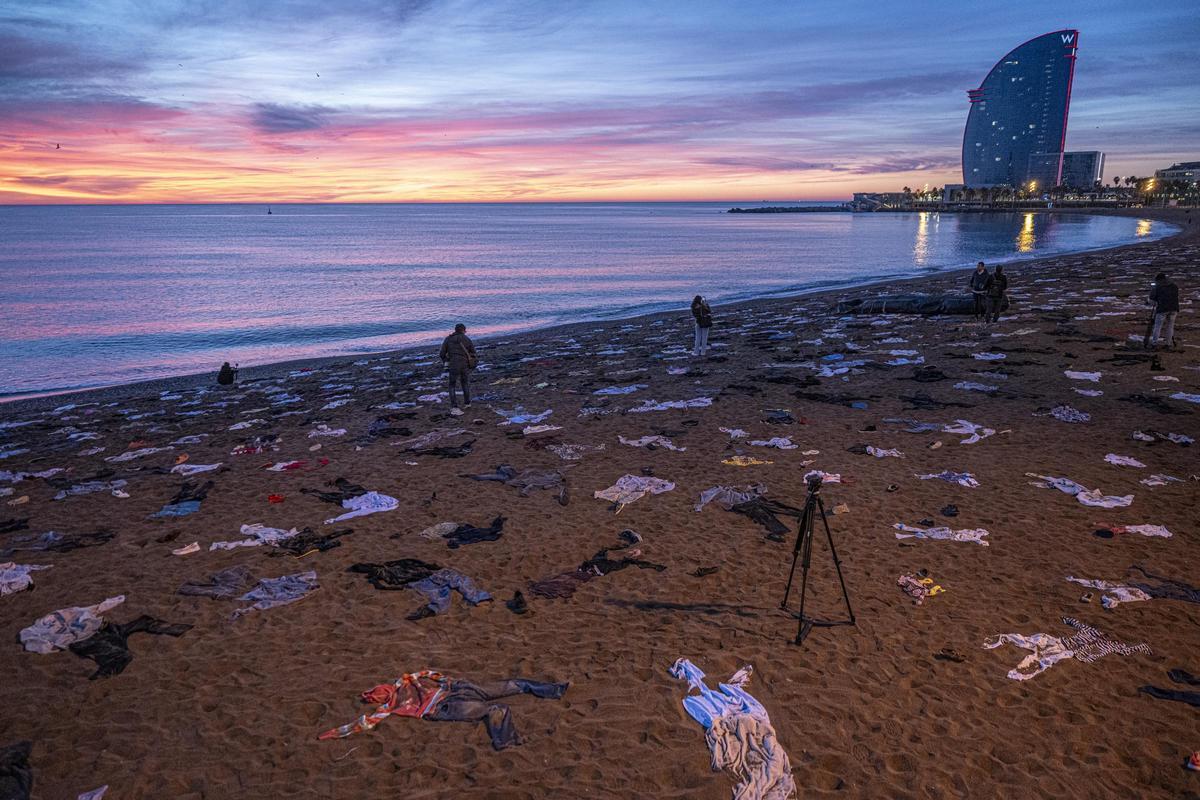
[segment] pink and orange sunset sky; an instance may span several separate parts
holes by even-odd
[[[309,0],[186,2],[14,2],[0,6],[0,203],[297,202],[844,199],[853,192],[958,182],[967,89],[977,86],[995,60],[1026,39],[1065,26],[1082,30],[1067,147],[1108,152],[1107,176],[1149,173],[1174,161],[1200,159],[1200,61],[1191,50],[1200,24],[1193,1],[1124,4],[1113,2],[896,3],[818,2],[663,3],[423,0],[340,3]]]

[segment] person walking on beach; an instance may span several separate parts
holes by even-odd
[[[990,277],[982,260],[977,265],[976,270],[969,279],[969,286],[974,301],[973,312],[976,318],[986,318],[986,299],[987,283]]]
[[[695,320],[695,334],[693,356],[704,356],[708,347],[708,339],[710,330],[712,326],[712,313],[710,307],[701,295],[695,295],[691,305],[691,310]]]
[[[1008,279],[1002,267],[998,265],[986,283],[987,308],[985,315],[985,323],[998,323],[999,317],[1003,307],[1008,286]]]
[[[1179,309],[1179,287],[1169,280],[1165,273],[1161,272],[1156,275],[1148,300],[1154,305],[1154,314],[1153,327],[1145,342],[1146,347],[1154,347],[1162,335],[1168,349],[1173,349],[1175,345],[1174,336],[1174,325]]]
[[[477,355],[472,342],[466,335],[466,326],[460,323],[455,325],[454,332],[445,338],[441,347],[439,357],[448,370],[449,396],[452,416],[460,416],[464,413],[458,406],[456,395],[456,382],[461,388],[465,407],[469,408],[471,404],[469,390],[469,371],[477,366]]]

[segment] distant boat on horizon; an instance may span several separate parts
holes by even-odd
[[[273,213],[270,206],[268,209],[267,213],[268,215],[272,215]]]

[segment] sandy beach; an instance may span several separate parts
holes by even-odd
[[[1200,532],[1197,527],[1200,420],[1200,228],[1177,210],[1129,211],[1186,225],[1182,233],[1160,241],[1011,265],[1009,314],[990,327],[966,317],[838,315],[835,302],[891,292],[965,290],[963,271],[851,290],[718,307],[708,357],[691,357],[692,320],[687,310],[609,323],[583,323],[481,343],[472,408],[451,418],[434,349],[253,368],[232,388],[202,377],[0,404],[0,561],[51,566],[31,573],[32,588],[0,597],[0,748],[28,739],[34,798],[68,798],[108,784],[108,798],[547,797],[730,798],[735,780],[712,769],[704,730],[682,707],[689,685],[667,671],[687,657],[715,683],[752,664],[747,690],[768,711],[801,797],[927,798],[1024,796],[1177,798],[1200,795],[1200,774],[1183,766],[1200,744],[1195,708],[1138,689],[1196,690],[1166,676],[1174,668],[1200,674]],[[795,617],[779,608],[792,558],[795,522],[783,536],[715,501],[696,511],[703,490],[760,485],[766,499],[799,507],[810,470],[837,477],[821,490],[857,625],[814,630],[798,648]],[[523,744],[494,752],[482,724],[394,716],[347,738],[317,738],[373,709],[359,693],[426,668],[478,683],[514,678],[570,684],[562,698],[505,698]],[[20,633],[48,613],[124,596],[103,618],[125,624],[142,615],[191,628],[176,635],[133,634],[123,671],[89,681],[98,664],[71,652],[26,652]],[[473,606],[455,591],[445,612],[409,620],[428,601],[417,588],[381,591],[350,566],[405,559],[456,571],[494,599]],[[318,587],[297,601],[236,615],[252,601],[180,594],[180,587],[241,566],[253,582],[314,571]],[[1148,285],[1160,269],[1177,280],[1182,300],[1175,351],[1143,351]],[[1080,646],[1039,674],[1010,674],[1031,651],[993,636],[1077,635],[1065,617],[1100,631],[1111,647]],[[272,529],[351,532],[299,557],[271,544],[211,550],[257,522]],[[823,618],[845,612],[823,530],[815,540],[807,610]],[[622,506],[594,496],[626,475],[674,484]],[[325,523],[351,509],[313,492],[393,497],[395,508]],[[445,522],[485,529],[501,516],[501,532],[453,539],[428,529]],[[897,580],[926,574],[943,590],[916,604]],[[623,568],[579,578],[576,569],[604,551]],[[952,540],[908,535],[896,527],[975,532]],[[509,482],[472,480],[507,464]],[[517,614],[507,605],[520,590],[529,610]]]

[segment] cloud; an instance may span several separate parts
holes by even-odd
[[[74,80],[93,80],[97,77],[128,74],[135,69],[135,63],[130,60],[87,52],[75,44],[36,39],[11,33],[4,33],[0,28],[0,85],[8,81],[61,79]]]
[[[297,133],[321,129],[327,125],[331,109],[319,106],[290,106],[271,103],[256,103],[251,110],[250,121],[252,126],[260,132],[270,134],[284,134]]]

